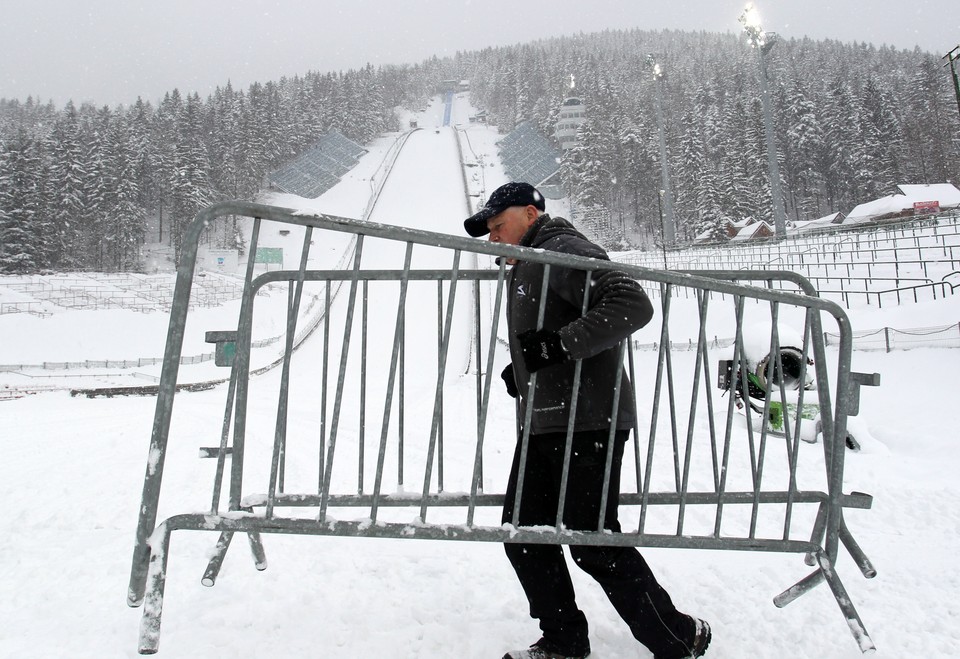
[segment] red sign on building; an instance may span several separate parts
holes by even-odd
[[[940,209],[939,201],[921,201],[919,202],[914,202],[913,206],[916,213],[938,213]]]

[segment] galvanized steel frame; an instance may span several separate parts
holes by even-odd
[[[157,652],[170,537],[176,529],[220,531],[220,539],[201,581],[213,585],[234,533],[247,533],[258,570],[266,567],[261,533],[593,545],[614,545],[803,553],[816,571],[774,598],[779,607],[826,580],[863,652],[874,647],[834,568],[842,544],[867,578],[877,574],[844,523],[843,508],[870,508],[870,495],[842,492],[847,417],[858,410],[858,379],[849,371],[853,336],[846,314],[837,304],[818,298],[810,282],[795,273],[772,271],[664,271],[471,239],[244,202],[224,202],[201,211],[184,238],[151,437],[128,593],[129,606],[144,605],[140,652]],[[639,425],[634,426],[637,492],[621,494],[620,505],[641,507],[637,532],[603,533],[600,518],[597,531],[570,531],[561,526],[565,498],[561,496],[556,526],[552,531],[479,526],[473,521],[477,506],[501,506],[505,496],[482,491],[482,451],[490,396],[497,323],[507,277],[506,258],[543,263],[545,288],[550,267],[574,268],[592,272],[615,269],[660,287],[663,321],[646,463],[641,462]],[[220,446],[209,451],[218,458],[210,514],[177,514],[157,524],[158,506],[189,301],[200,235],[211,222],[228,214],[255,218],[249,253],[255,253],[262,220],[304,227],[305,235],[299,270],[270,272],[253,277],[253,260],[249,258]],[[781,304],[805,309],[803,356],[811,349],[819,389],[826,491],[799,490],[797,484],[800,419],[784,421],[791,482],[786,490],[763,490],[764,458],[769,434],[764,423],[758,430],[747,415],[753,489],[728,492],[726,477],[731,448],[734,396],[728,400],[727,421],[721,434],[714,421],[705,321],[713,294],[732,295],[738,319],[733,361],[744,376],[747,368],[743,337],[744,302],[769,302],[772,321],[768,382],[780,368],[777,318]],[[331,422],[326,421],[326,385],[323,390],[318,493],[294,494],[283,491],[290,366],[295,347],[296,323],[305,282],[326,282],[328,312],[332,283],[349,284],[346,319]],[[347,363],[358,293],[362,317],[361,378],[367,373],[366,308],[369,281],[401,282],[373,493],[364,493],[362,448],[357,494],[332,494],[331,487]],[[416,497],[384,495],[382,483],[390,413],[399,378],[400,411],[402,415],[405,300],[410,281],[438,281],[438,377],[422,492]],[[268,493],[244,496],[242,492],[253,306],[258,289],[275,282],[289,282],[288,321]],[[473,282],[477,318],[474,341],[477,370],[477,446],[469,495],[443,493],[443,382],[458,283]],[[678,286],[695,289],[701,319],[687,432],[681,449],[669,331],[671,291]],[[690,491],[691,454],[701,381],[706,392],[714,486],[713,492]],[[306,264],[314,230],[351,233],[352,267],[341,270],[309,271]],[[665,385],[668,392],[675,492],[650,491],[661,394]],[[361,270],[364,237],[406,243],[403,270]],[[448,270],[414,270],[411,256],[415,245],[451,249],[454,261]],[[731,504],[751,507],[750,532],[742,537],[721,536],[723,509]],[[482,353],[479,313],[480,281],[495,286],[493,321],[485,359]],[[714,529],[710,535],[684,534],[686,508],[700,505],[716,506]],[[678,512],[675,534],[645,532],[647,510],[656,505],[675,506]],[[834,387],[830,387],[821,314],[834,317],[840,335]],[[785,507],[783,538],[756,537],[760,506]],[[819,506],[809,540],[791,539],[792,510],[800,503]],[[419,525],[378,521],[378,509],[387,506],[420,506]],[[466,509],[465,525],[427,523],[430,508],[457,507]],[[459,266],[464,252],[502,258],[498,269],[466,270]],[[368,520],[352,522],[327,519],[330,507],[368,507]],[[314,507],[318,512],[316,519],[280,517],[277,507]],[[327,383],[330,313],[324,313],[323,383]],[[227,456],[231,458],[227,511],[219,510]],[[521,465],[526,460],[531,402],[521,435]],[[624,340],[620,349],[635,383],[634,355]],[[568,428],[563,478],[566,482],[572,442],[572,420]],[[438,451],[441,455],[438,491],[431,488]],[[579,362],[571,402],[571,419],[576,408],[579,383]],[[775,289],[790,281],[801,294]],[[605,480],[609,483],[611,457],[608,453]],[[443,284],[449,283],[444,317]],[[762,282],[766,286],[747,286],[742,281]],[[402,416],[399,452],[403,450]],[[365,402],[360,411],[363,430]],[[722,453],[715,441],[722,436]]]

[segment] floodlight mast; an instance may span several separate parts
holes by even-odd
[[[960,78],[957,73],[955,62],[960,58],[960,44],[944,56],[942,59],[947,59],[948,63],[943,66],[950,66],[952,78],[954,85],[954,89],[957,101],[958,111],[960,113]]]
[[[648,54],[647,63],[651,70],[655,83],[655,90],[656,107],[659,130],[659,145],[661,168],[662,188],[660,192],[661,209],[665,214],[661,213],[661,238],[664,248],[668,246],[672,247],[676,245],[676,225],[674,207],[667,157],[662,95],[662,88],[664,77],[663,69],[653,54]]]
[[[753,3],[748,3],[739,19],[752,47],[757,49],[760,72],[761,100],[763,114],[768,162],[768,169],[775,227],[775,236],[778,240],[786,238],[786,220],[780,181],[780,175],[768,88],[766,56],[777,41],[776,33],[763,31],[759,15]]]

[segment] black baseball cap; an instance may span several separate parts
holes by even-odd
[[[532,205],[541,211],[545,211],[545,200],[542,194],[531,184],[523,182],[509,182],[496,189],[490,196],[483,207],[476,213],[464,221],[464,227],[467,233],[474,237],[484,236],[489,233],[487,222],[490,218],[513,206],[523,206]]]

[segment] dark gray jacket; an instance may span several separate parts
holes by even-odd
[[[618,369],[624,370],[619,358],[620,342],[648,323],[654,313],[651,303],[638,283],[620,271],[595,271],[591,281],[587,314],[582,313],[586,273],[581,270],[551,266],[543,328],[558,332],[570,357],[569,361],[539,370],[533,401],[531,433],[565,432],[567,428],[576,359],[583,359],[574,431],[609,429],[613,410],[615,378]],[[513,370],[520,394],[520,420],[525,419],[526,405],[530,399],[529,374],[525,368],[517,336],[536,327],[544,269],[544,264],[521,261],[513,267],[509,281],[507,316]],[[522,238],[520,245],[570,254],[608,260],[604,250],[590,241],[563,218],[542,215]],[[622,378],[616,425],[618,429],[632,429],[635,416],[633,391],[625,371]]]

